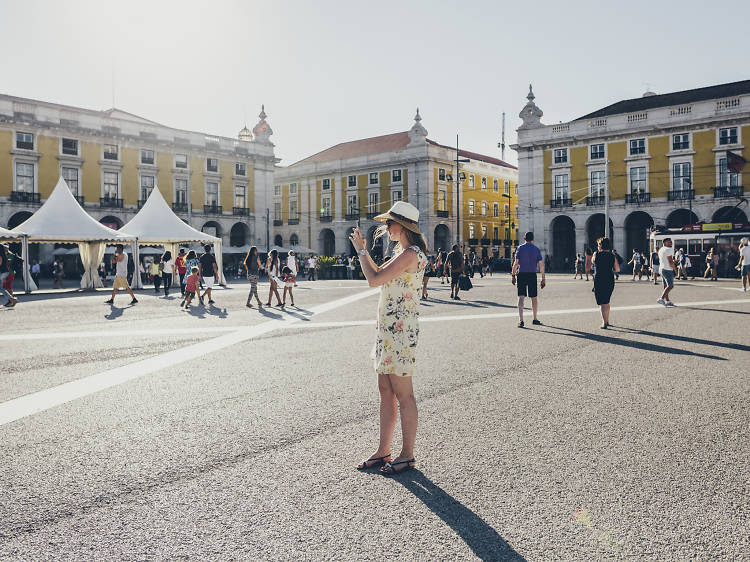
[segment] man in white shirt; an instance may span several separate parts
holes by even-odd
[[[309,258],[308,263],[308,274],[307,281],[315,281],[315,276],[317,261],[314,255]]]
[[[674,306],[674,303],[669,300],[669,295],[674,286],[674,281],[676,270],[674,259],[674,251],[672,247],[672,242],[671,238],[665,238],[662,247],[659,251],[660,275],[661,273],[664,288],[663,292],[657,303],[667,306]]]
[[[117,244],[115,253],[112,260],[116,267],[116,269],[111,298],[104,303],[109,304],[113,304],[115,295],[120,288],[127,290],[132,299],[130,304],[132,305],[138,302],[127,281],[128,269],[128,255],[124,252],[124,248],[122,244]]]
[[[291,270],[294,281],[294,286],[297,286],[296,281],[298,270],[295,252],[292,250],[290,250],[287,259],[287,266]]]
[[[743,291],[747,291],[750,284],[750,244],[747,238],[743,238],[741,242],[741,247],[739,253],[741,257],[737,266],[740,270],[742,281]]]

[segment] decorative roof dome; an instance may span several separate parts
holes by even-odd
[[[251,131],[247,128],[246,124],[239,132],[238,135],[238,139],[242,141],[252,141],[253,137]]]
[[[270,137],[273,133],[273,132],[270,126],[266,121],[267,116],[264,110],[264,105],[262,105],[262,109],[259,115],[260,120],[255,126],[252,131],[252,132],[255,137],[256,141],[261,143],[270,144]]]

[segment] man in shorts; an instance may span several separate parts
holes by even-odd
[[[205,252],[199,259],[201,270],[201,274],[203,282],[206,288],[203,295],[199,295],[200,304],[204,303],[204,297],[208,295],[208,304],[214,304],[212,297],[212,288],[217,279],[219,279],[219,274],[215,257],[211,253],[211,245],[209,244],[204,245]]]
[[[458,295],[459,291],[459,280],[461,275],[464,270],[464,259],[458,245],[453,245],[452,251],[448,253],[446,260],[446,267],[450,269],[451,294],[451,298],[455,300],[460,300]]]
[[[124,246],[121,244],[117,244],[115,253],[112,260],[115,265],[115,277],[113,283],[113,288],[111,298],[104,303],[109,304],[113,304],[116,293],[119,289],[123,289],[127,291],[131,297],[131,305],[135,304],[138,302],[134,294],[127,281],[128,269],[128,263],[129,257],[124,251]]]
[[[641,255],[640,251],[636,248],[634,248],[631,260],[628,263],[628,265],[633,264],[633,276],[632,281],[634,282],[636,279],[636,274],[638,277],[638,281],[641,281],[643,272],[642,267],[642,262]]]
[[[662,295],[657,299],[657,303],[667,306],[674,306],[674,303],[669,300],[669,295],[673,288],[676,270],[674,259],[674,251],[672,247],[672,242],[671,238],[665,238],[661,249],[659,250],[658,255],[660,266],[660,272],[662,279],[664,289]]]
[[[517,248],[515,259],[512,269],[512,283],[517,286],[519,318],[518,328],[524,328],[523,313],[525,296],[530,297],[532,301],[533,325],[542,325],[537,318],[538,305],[537,300],[538,291],[537,286],[537,267],[541,275],[541,289],[546,286],[544,262],[539,248],[532,243],[534,238],[533,232],[527,232],[524,237],[525,243]]]

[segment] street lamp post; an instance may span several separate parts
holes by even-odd
[[[466,163],[471,161],[468,159],[460,159],[459,146],[459,137],[457,133],[456,142],[456,218],[457,227],[456,234],[456,244],[460,246],[460,218],[461,214],[460,199],[460,184],[461,178],[460,167],[460,163]]]

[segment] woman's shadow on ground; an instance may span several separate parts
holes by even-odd
[[[435,484],[418,469],[413,469],[392,478],[412,493],[428,508],[458,534],[476,556],[483,560],[511,561],[518,562],[525,561],[525,558],[518,553],[485,521]]]

